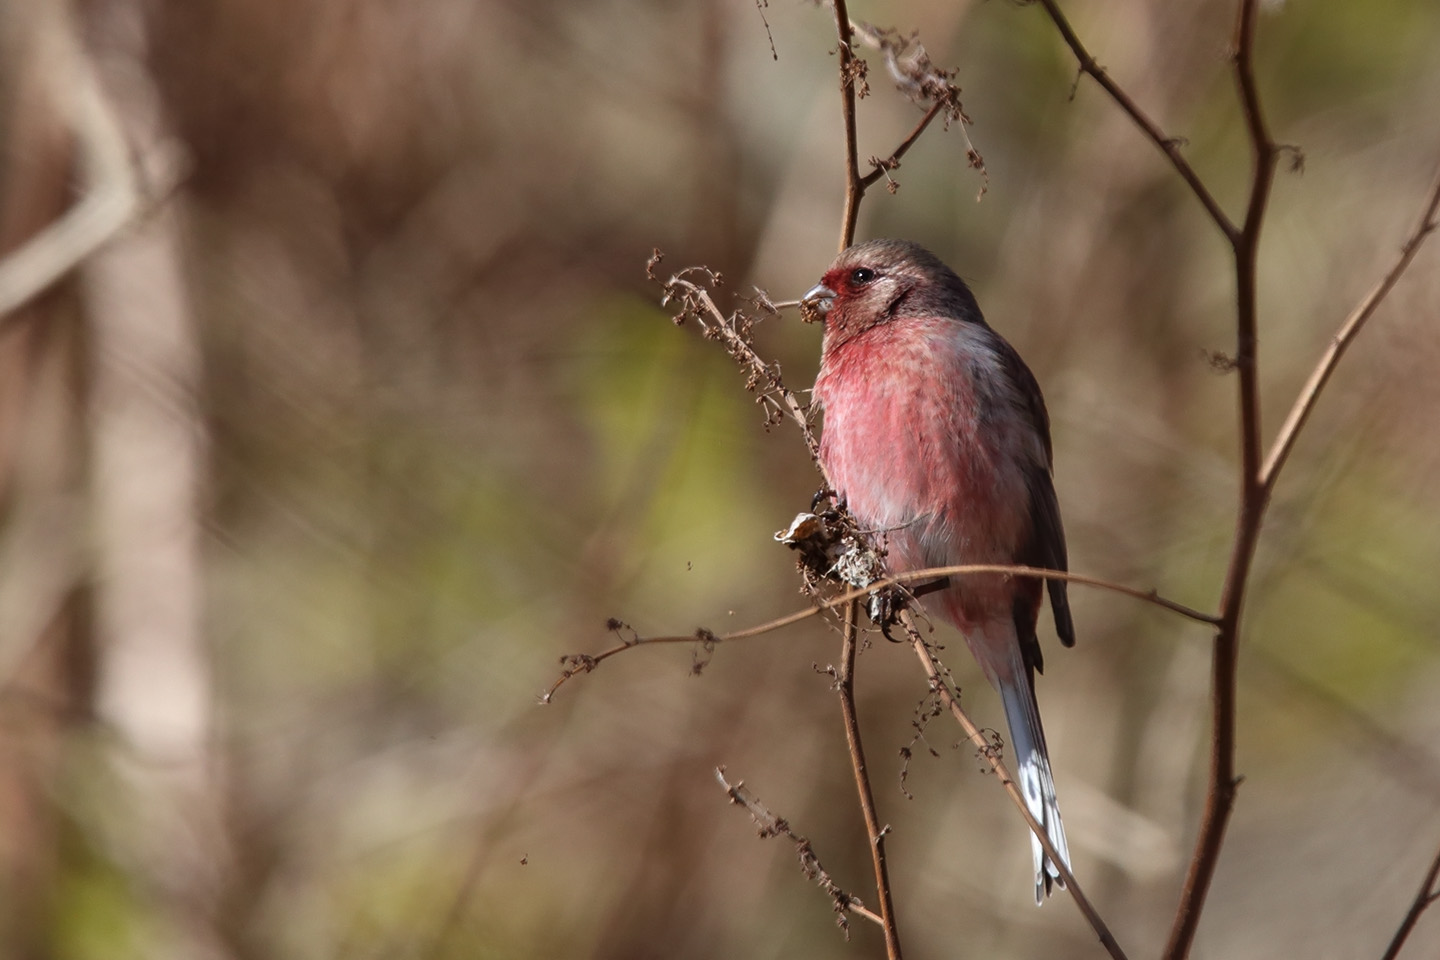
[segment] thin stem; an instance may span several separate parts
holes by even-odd
[[[880,827],[862,744],[854,694],[854,671],[856,658],[860,602],[858,598],[850,601],[846,608],[842,638],[842,654],[837,686],[843,714],[851,762],[871,850],[880,913],[883,923],[888,960],[901,960],[902,954],[888,874],[884,842],[888,829]]]
[[[1440,208],[1440,173],[1437,174],[1423,211],[1414,229],[1406,240],[1394,265],[1347,317],[1296,399],[1270,450],[1260,473],[1260,480],[1267,501],[1273,492],[1277,477],[1289,456],[1321,393],[1346,350],[1410,265],[1421,246],[1440,223],[1436,218]]]
[[[923,569],[889,577],[868,589],[874,589],[894,583],[918,582],[943,576],[968,575],[983,573],[998,573],[1020,576],[1040,577],[1104,589],[1150,603],[1199,623],[1215,626],[1222,622],[1218,616],[1205,613],[1160,595],[1154,590],[1143,590],[1086,575],[1029,566],[1009,565],[971,564]]]
[[[1106,72],[1083,45],[1059,7],[1057,0],[1039,0],[1076,58],[1081,70],[1093,78],[1142,131],[1152,143],[1162,151],[1202,205],[1213,222],[1232,241],[1239,231],[1180,151],[1178,139],[1166,136],[1160,128]]]
[[[600,663],[633,648],[651,645],[689,643],[716,644],[763,635],[834,609],[890,586],[932,580],[937,577],[995,573],[1056,579],[1105,589],[1156,605],[1200,623],[1216,625],[1219,619],[1158,595],[1155,591],[1144,591],[1115,583],[1074,573],[1024,566],[998,565],[958,565],[917,570],[887,577],[865,587],[853,589],[808,608],[741,630],[718,634],[702,628],[691,634],[645,637],[633,636],[597,654],[574,654],[563,657],[561,674],[539,698],[542,703],[548,703],[560,686],[574,676],[593,671]]]
[[[936,100],[910,133],[885,160],[876,164],[874,169],[859,180],[862,192],[875,183],[885,174],[887,170],[892,169],[924,132],[935,118],[948,106],[944,100]]]
[[[1243,480],[1246,496],[1259,494],[1261,449],[1258,389],[1258,337],[1257,272],[1259,241],[1274,179],[1278,150],[1267,128],[1254,75],[1253,54],[1258,0],[1241,0],[1238,8],[1234,59],[1237,83],[1251,142],[1252,156],[1252,182],[1243,229],[1233,242],[1237,284],[1237,366],[1239,375]]]
[[[1440,879],[1440,852],[1437,852],[1406,914],[1383,955],[1382,960],[1395,960],[1422,914],[1440,898],[1440,890],[1436,889],[1437,879]]]
[[[734,317],[726,317],[704,286],[684,278],[683,271],[672,276],[666,284],[667,300],[674,295],[693,307],[695,318],[706,327],[707,333],[722,341],[733,356],[753,373],[758,382],[767,382],[773,384],[773,391],[787,414],[799,428],[813,463],[824,478],[825,472],[819,457],[819,444],[811,424],[808,408],[800,402],[799,398],[779,380],[778,367],[766,363],[755,350],[749,340],[736,329]],[[702,314],[709,315],[709,323]]]
[[[821,865],[809,839],[796,833],[787,820],[772,813],[745,785],[743,780],[732,784],[725,777],[725,767],[715,768],[716,779],[725,790],[734,804],[743,806],[760,829],[761,839],[784,835],[795,844],[797,857],[806,876],[814,880],[831,898],[840,920],[840,926],[849,934],[845,914],[854,914],[883,927],[885,923],[880,916],[864,906],[863,902],[844,891]]]
[[[1261,416],[1258,387],[1258,317],[1257,272],[1259,241],[1279,155],[1264,119],[1253,67],[1258,0],[1240,0],[1236,19],[1234,61],[1236,80],[1252,148],[1252,179],[1245,220],[1239,233],[1230,233],[1235,264],[1239,427],[1241,452],[1240,505],[1234,542],[1220,601],[1221,622],[1214,641],[1212,660],[1212,739],[1206,802],[1193,854],[1164,956],[1170,960],[1181,960],[1189,954],[1218,861],[1240,781],[1235,771],[1239,637],[1246,590],[1266,507],[1266,492],[1261,480]]]
[[[1115,960],[1126,960],[1126,955],[1103,920],[1088,899],[1064,859],[1055,848],[1046,830],[1034,816],[999,753],[963,709],[945,681],[934,655],[907,610],[901,612],[901,620],[932,687],[941,698],[970,741],[987,761],[1047,855],[1060,873],[1066,888],[1101,943]]]
[[[846,150],[846,192],[838,250],[842,251],[852,245],[860,204],[866,190],[859,172],[857,138],[855,71],[852,44],[852,31],[845,0],[832,0],[838,43],[838,56]]]

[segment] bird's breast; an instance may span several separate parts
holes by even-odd
[[[815,392],[826,414],[820,452],[828,475],[858,520],[888,542],[895,569],[973,562],[1011,562],[1028,531],[1028,495],[1023,462],[1027,454],[1019,415],[997,359],[961,323],[939,320],[898,322],[878,326],[825,352]]]

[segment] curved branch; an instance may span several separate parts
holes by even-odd
[[[635,647],[662,644],[697,643],[711,645],[763,635],[843,606],[887,587],[931,580],[939,577],[981,574],[1004,574],[1060,580],[1099,588],[1151,603],[1199,623],[1216,626],[1218,618],[1165,598],[1153,590],[1146,591],[1084,575],[1028,566],[1002,565],[960,565],[922,569],[885,577],[865,587],[852,589],[807,608],[745,629],[719,634],[701,627],[691,634],[646,637],[635,636],[597,654],[569,654],[561,658],[562,673],[538,699],[543,703],[549,703],[557,689],[575,675],[592,672],[600,663]],[[611,630],[629,629],[617,621],[612,621]]]
[[[1267,500],[1273,492],[1277,477],[1316,404],[1321,393],[1346,350],[1407,269],[1426,239],[1440,224],[1440,173],[1437,173],[1422,214],[1416,226],[1403,245],[1396,263],[1354,309],[1342,324],[1299,395],[1280,430],[1260,472],[1260,480]]]
[[[1092,77],[1166,157],[1200,202],[1215,225],[1233,242],[1239,231],[1179,149],[1180,140],[1166,136],[1160,128],[1106,72],[1085,47],[1060,9],[1057,0],[1038,0],[1045,10],[1076,58],[1082,72]]]
[[[1154,604],[1196,622],[1214,626],[1220,624],[1220,618],[1166,598],[1153,589],[1146,591],[1107,580],[1069,572],[1029,566],[1011,565],[961,565],[960,566],[929,568],[887,578],[876,586],[920,581],[942,576],[997,573],[1044,578],[1100,588]]]

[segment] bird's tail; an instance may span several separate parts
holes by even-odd
[[[1069,868],[1069,854],[1059,810],[1041,721],[1029,670],[1014,671],[1012,679],[999,685],[1011,737],[1014,775],[1031,813],[1044,829],[1065,866]],[[1064,887],[1059,871],[1046,855],[1037,837],[1032,832],[1031,839],[1036,875],[1036,904],[1040,904],[1054,886]]]

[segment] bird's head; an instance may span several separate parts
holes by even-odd
[[[820,283],[805,294],[801,301],[825,317],[827,341],[837,344],[875,326],[908,316],[945,317],[984,324],[981,314],[967,285],[946,265],[922,246],[909,241],[882,239],[851,246],[839,255],[823,276]]]

